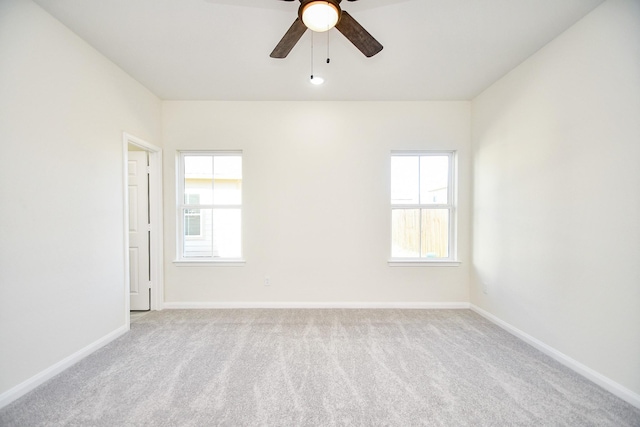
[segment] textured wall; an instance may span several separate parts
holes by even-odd
[[[5,0],[0,3],[0,176],[0,348],[0,394],[23,382],[90,344],[125,325],[125,282],[123,237],[123,130],[159,144],[161,104],[158,99],[35,4],[27,0]]]
[[[363,102],[175,102],[163,102],[163,135],[165,151],[165,301],[171,302],[467,302],[469,269],[469,157],[470,131],[469,102]],[[455,149],[459,155],[459,253],[463,264],[458,267],[388,267],[387,262],[390,255],[390,151],[401,149]],[[178,267],[172,263],[175,256],[175,150],[222,149],[243,150],[244,254],[247,261],[245,267]],[[270,287],[263,286],[264,276],[270,276]]]
[[[640,42],[640,2],[609,0],[479,96],[472,105],[474,207],[473,231],[474,278],[471,293],[472,302],[503,320],[633,391],[640,394],[640,223]]]

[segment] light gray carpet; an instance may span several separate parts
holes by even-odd
[[[149,314],[138,320],[127,334],[0,411],[0,426],[349,426],[640,426],[640,411],[564,367],[469,310],[168,310]]]

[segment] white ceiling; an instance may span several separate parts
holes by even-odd
[[[315,87],[308,82],[311,69],[311,32],[307,31],[286,59],[273,59],[268,56],[296,17],[299,3],[274,0],[34,0],[90,44],[161,98],[169,100],[470,100],[600,4],[604,0],[360,0],[356,2],[343,1],[341,5],[384,46],[383,52],[367,59],[335,29],[329,32],[330,64],[326,64],[327,34],[314,34],[314,74],[325,77],[325,85]]]

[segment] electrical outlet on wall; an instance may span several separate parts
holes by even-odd
[[[482,285],[482,291],[484,294],[488,294],[488,287],[487,283],[483,282]]]
[[[270,279],[267,275],[264,279],[264,286],[270,286]]]

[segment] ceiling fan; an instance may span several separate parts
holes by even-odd
[[[285,58],[296,44],[308,28],[317,32],[327,31],[334,26],[367,57],[372,57],[382,50],[383,46],[369,33],[347,12],[340,8],[341,0],[300,0],[300,5],[298,11],[299,15],[269,56],[273,58]],[[317,23],[314,18],[320,18],[321,22]],[[281,0],[285,1],[295,1],[293,0]]]

